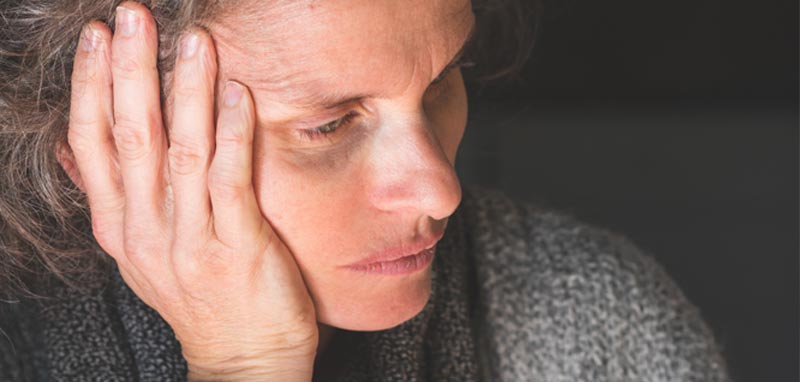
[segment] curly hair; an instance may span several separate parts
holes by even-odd
[[[73,58],[82,26],[92,20],[101,20],[109,24],[113,31],[115,8],[123,0],[0,0],[0,298],[30,297],[47,299],[47,290],[57,285],[87,291],[105,282],[113,265],[113,259],[102,251],[92,234],[88,202],[85,195],[69,178],[57,160],[56,153],[60,147],[66,147]],[[517,75],[532,51],[543,4],[536,1],[502,0],[473,0],[473,10],[476,15],[477,35],[466,55],[476,64],[476,70],[465,72],[466,81],[482,83],[498,79],[512,79]],[[151,11],[159,31],[158,69],[160,74],[162,105],[169,94],[169,79],[175,60],[176,44],[182,32],[191,26],[207,27],[230,11],[254,2],[242,0],[142,0]]]

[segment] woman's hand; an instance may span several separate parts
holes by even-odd
[[[310,380],[319,337],[315,309],[292,254],[260,213],[252,183],[252,146],[255,120],[254,105],[247,88],[228,83],[215,125],[214,121],[216,56],[210,35],[197,29],[189,40],[197,44],[184,44],[174,72],[173,97],[166,108],[171,131],[168,148],[160,104],[157,59],[157,29],[146,7],[129,1],[116,13],[117,26],[114,35],[102,21],[88,24],[75,57],[68,138],[90,206],[94,236],[105,251],[115,259],[125,281],[142,300],[161,314],[174,330],[189,366],[189,380]]]

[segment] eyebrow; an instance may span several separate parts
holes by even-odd
[[[354,103],[369,98],[375,97],[374,95],[361,93],[356,94],[344,95],[333,93],[335,94],[327,94],[317,95],[311,98],[309,102],[292,102],[296,105],[304,109],[311,110],[329,110],[337,108],[350,103]],[[461,59],[475,38],[476,35],[477,23],[473,22],[467,37],[462,44],[458,51],[451,60],[440,73],[440,74],[448,70],[457,62]]]

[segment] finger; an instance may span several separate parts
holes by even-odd
[[[219,112],[216,130],[216,148],[209,172],[209,189],[212,205],[214,230],[219,241],[231,247],[238,247],[240,242],[248,242],[259,234],[264,222],[257,204],[252,182],[252,149],[255,119],[252,99],[244,86],[230,80],[225,87],[223,97],[223,104]]]
[[[160,91],[157,67],[157,33],[155,23],[145,6],[132,2],[126,2],[116,9],[116,27],[112,44],[112,63],[114,111],[113,134],[118,152],[125,197],[125,240],[133,239],[129,232],[148,236],[164,234],[166,180],[163,175],[166,162],[166,135],[163,130],[160,102]]]
[[[197,241],[208,233],[211,217],[211,207],[207,177],[214,145],[214,92],[216,73],[216,59],[211,39],[205,32],[198,30],[189,31],[182,39],[179,57],[176,63],[172,94],[171,109],[170,146],[168,150],[170,178],[174,201],[175,231],[174,237],[177,242],[188,240]]]
[[[71,95],[68,134],[68,142],[74,156],[88,199],[93,221],[102,221],[103,225],[93,232],[98,242],[112,257],[122,253],[122,222],[124,203],[124,196],[117,168],[111,126],[113,122],[109,42],[111,38],[110,30],[104,23],[96,21],[85,25],[75,56],[71,81]]]

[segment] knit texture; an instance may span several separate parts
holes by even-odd
[[[392,329],[356,333],[356,345],[346,364],[339,381],[591,381],[595,382],[692,381],[730,381],[721,348],[700,313],[653,258],[619,234],[584,223],[562,212],[512,200],[499,191],[465,187],[462,204],[451,217],[432,265],[433,282],[430,300],[418,315]],[[162,318],[135,295],[115,269],[108,282],[92,293],[80,294],[65,288],[53,291],[54,300],[44,303],[36,301],[0,302],[0,382],[57,381],[185,381],[187,367],[174,333]]]

